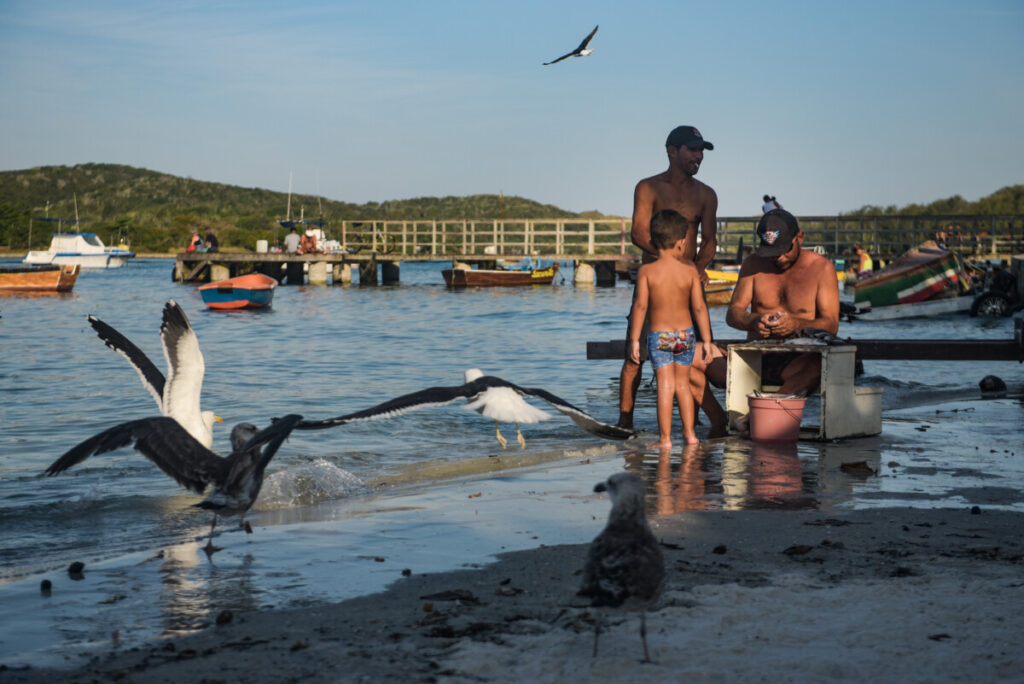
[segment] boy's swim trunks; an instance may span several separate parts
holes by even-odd
[[[686,330],[674,331],[650,331],[647,336],[647,342],[648,352],[654,369],[656,370],[672,363],[676,363],[683,366],[688,366],[692,364],[696,344],[693,327]]]

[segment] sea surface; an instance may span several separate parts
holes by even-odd
[[[195,285],[173,283],[171,259],[137,259],[121,269],[83,272],[70,295],[0,296],[0,663],[60,663],[116,637],[127,645],[208,626],[217,610],[279,607],[340,598],[381,588],[405,571],[439,571],[483,562],[499,551],[546,544],[587,542],[599,530],[608,502],[591,493],[593,483],[626,466],[650,479],[650,511],[867,507],[885,505],[966,506],[987,495],[984,504],[1024,511],[1023,367],[1011,362],[868,362],[859,384],[882,386],[886,425],[883,436],[862,440],[866,460],[886,477],[848,479],[833,468],[836,445],[803,443],[788,450],[755,448],[734,438],[707,442],[695,452],[676,448],[670,458],[586,434],[555,410],[549,421],[522,427],[527,449],[517,447],[514,426],[501,425],[510,448],[499,447],[492,422],[455,404],[323,431],[294,432],[270,465],[264,491],[249,517],[256,531],[251,536],[222,520],[213,563],[199,552],[211,521],[192,496],[130,448],[92,458],[56,477],[40,476],[47,466],[76,443],[123,421],[157,415],[156,405],[126,360],[105,347],[85,320],[92,313],[132,339],[161,368],[165,367],[158,331],[165,301],[180,302],[198,335],[207,365],[201,405],[224,418],[215,428],[214,450],[227,454],[230,425],[245,421],[264,426],[274,417],[296,412],[312,419],[348,413],[429,386],[462,384],[464,370],[474,367],[524,386],[545,388],[609,423],[616,421],[619,362],[586,360],[586,341],[622,339],[632,290],[627,282],[608,288],[574,285],[569,263],[550,287],[448,291],[439,272],[448,262],[403,263],[399,286],[279,287],[270,311],[218,313],[205,308]],[[1013,321],[953,315],[925,319],[840,325],[842,337],[910,339],[1011,338]],[[655,394],[646,370],[636,425],[656,435]],[[1010,398],[980,405],[978,380],[993,372],[1010,385]],[[711,311],[716,337],[738,337],[724,322],[724,307]],[[85,580],[69,581],[64,570],[72,560],[86,563]],[[53,596],[40,597],[39,581],[53,578]]]

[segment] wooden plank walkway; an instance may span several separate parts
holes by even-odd
[[[1017,319],[1015,338],[1007,340],[975,339],[949,340],[916,340],[872,339],[852,340],[848,341],[857,347],[856,357],[861,360],[931,360],[954,361],[1011,361],[1024,362],[1024,345],[1021,328],[1024,321]],[[586,346],[587,360],[623,360],[626,340],[610,340],[606,341],[587,341]],[[719,339],[715,343],[726,345],[747,342],[741,339]]]

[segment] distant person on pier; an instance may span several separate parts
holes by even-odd
[[[300,244],[297,254],[316,254],[322,252],[317,246],[317,239],[316,234],[312,228],[310,228],[305,231],[300,240]]]
[[[298,253],[300,245],[300,237],[297,232],[296,228],[292,226],[288,235],[284,239],[285,252],[292,254]]]
[[[812,251],[801,249],[804,236],[795,217],[785,210],[775,209],[762,216],[757,228],[760,246],[743,262],[726,317],[727,325],[746,332],[748,340],[794,338],[805,328],[817,328],[836,335],[839,323],[839,296],[836,272],[831,260]],[[779,392],[786,394],[808,393],[816,389],[820,381],[821,355],[816,353],[766,354],[762,367],[764,384],[781,384]],[[724,367],[725,358],[715,361]]]
[[[650,221],[651,242],[659,251],[658,260],[641,266],[637,275],[636,293],[630,318],[629,345],[630,359],[639,366],[641,345],[645,346],[657,379],[657,418],[660,440],[651,448],[670,449],[674,403],[679,405],[684,443],[695,444],[699,441],[694,431],[695,411],[689,376],[695,355],[703,359],[712,353],[710,321],[697,270],[693,262],[683,257],[684,237],[689,224],[678,212],[668,209],[657,212]],[[642,340],[641,334],[644,327],[650,328]]]
[[[650,263],[658,259],[658,252],[651,242],[650,225],[651,217],[660,210],[671,209],[682,215],[687,224],[683,241],[683,258],[694,262],[701,284],[709,282],[706,271],[716,252],[717,213],[718,201],[714,190],[694,177],[698,172],[706,150],[712,150],[714,145],[704,140],[698,129],[692,126],[678,126],[670,132],[665,143],[669,166],[666,171],[640,181],[635,187],[631,237],[633,243],[642,250],[642,264]],[[618,426],[632,428],[636,394],[641,381],[642,363],[647,357],[645,345],[641,345],[639,361],[633,361],[627,348],[620,376],[620,414]],[[726,426],[725,413],[710,391],[706,391],[704,373],[690,372],[691,386],[695,399],[707,413],[711,422],[711,436],[723,436]],[[646,324],[640,339],[646,339],[647,328]],[[698,232],[700,236],[699,250],[697,244]]]
[[[205,252],[206,250],[202,237],[198,234],[198,229],[193,227],[191,230],[191,234],[188,246],[186,248],[186,252]]]
[[[782,206],[777,200],[774,196],[770,196],[766,194],[763,197],[763,203],[762,210],[764,214],[773,209],[782,209]]]
[[[205,247],[207,252],[219,252],[219,243],[217,238],[212,231],[212,228],[208,228],[205,237]]]
[[[854,250],[859,259],[856,270],[858,279],[862,279],[870,276],[873,272],[873,260],[869,253],[858,243],[854,243]]]

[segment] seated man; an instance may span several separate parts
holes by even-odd
[[[801,247],[804,237],[795,217],[783,209],[774,209],[763,215],[756,229],[761,243],[754,253],[743,262],[726,317],[727,325],[747,332],[747,339],[784,339],[798,336],[799,331],[806,327],[822,329],[834,335],[838,332],[839,314],[839,296],[836,272],[831,260]],[[770,368],[763,368],[766,384],[782,384],[778,392],[789,394],[808,393],[817,389],[820,380],[821,356],[815,353],[793,354],[765,354],[766,367],[774,361],[781,365],[774,383]]]

